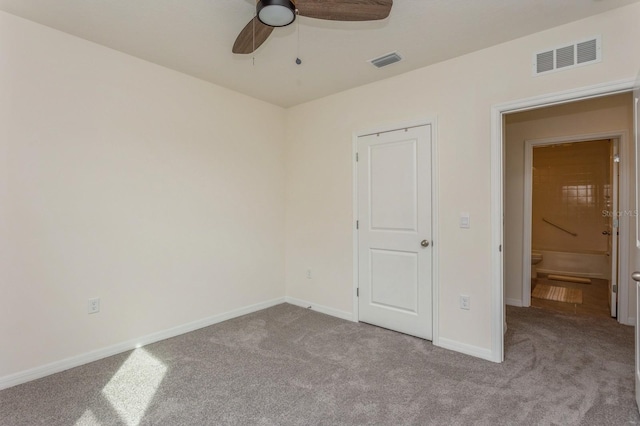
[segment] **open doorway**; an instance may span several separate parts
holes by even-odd
[[[583,138],[578,137],[538,141],[527,141],[525,145],[525,222],[524,235],[525,247],[529,241],[530,255],[526,260],[523,256],[523,264],[531,264],[530,279],[523,281],[523,296],[530,295],[530,306],[545,310],[586,315],[598,318],[617,317],[618,292],[617,288],[618,266],[618,221],[614,217],[619,210],[618,204],[619,162],[618,149],[619,139],[600,137]]]
[[[504,151],[505,155],[504,204],[504,296],[506,304],[517,306],[531,306],[572,313],[602,317],[613,316],[626,325],[631,320],[628,282],[617,283],[618,270],[625,276],[628,268],[629,220],[617,213],[629,210],[630,196],[629,179],[632,156],[627,139],[633,126],[631,93],[622,93],[504,115]]]

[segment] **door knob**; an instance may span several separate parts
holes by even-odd
[[[427,247],[429,246],[429,242],[426,240],[422,240],[421,242],[421,246],[423,247]]]
[[[611,235],[611,232],[607,231],[602,231],[602,235]]]
[[[634,281],[639,282],[640,282],[640,271],[635,271],[637,272],[633,272],[631,276]]]

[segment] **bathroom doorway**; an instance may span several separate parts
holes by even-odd
[[[507,114],[504,115],[504,280],[504,300],[507,305],[526,307],[533,306],[543,307],[531,293],[539,282],[562,290],[547,289],[546,296],[554,298],[553,291],[563,292],[559,299],[581,293],[561,289],[581,289],[582,300],[574,298],[568,302],[552,301],[543,303],[559,306],[568,312],[591,315],[589,304],[595,297],[599,304],[597,310],[602,318],[616,317],[620,323],[632,324],[635,311],[628,293],[634,290],[625,279],[616,284],[616,276],[626,277],[628,272],[631,221],[624,213],[630,211],[630,187],[633,183],[632,148],[628,139],[633,123],[631,93],[621,93]],[[541,201],[546,208],[565,201],[574,205],[558,212],[552,210],[534,214],[532,209],[534,176],[533,172],[534,148],[543,154],[555,150],[556,154],[577,147],[587,148],[590,142],[593,149],[600,150],[601,156],[607,163],[602,173],[609,174],[611,182],[602,184],[583,182],[577,173],[568,182],[560,183],[553,190],[556,198],[543,196]],[[532,265],[532,248],[540,250],[542,258],[538,265]],[[592,215],[589,221],[581,215],[587,204],[600,216]],[[558,241],[546,242],[537,238],[541,235],[555,235]],[[582,239],[587,236],[600,239],[590,246]],[[579,157],[578,153],[568,153],[566,157],[573,160]],[[549,275],[559,275],[562,280],[549,280]],[[563,239],[565,243],[574,243],[573,247],[559,246]],[[614,182],[618,185],[618,196],[615,200]],[[539,277],[531,276],[537,269]]]
[[[530,286],[524,286],[523,291],[531,294],[531,307],[569,313],[578,313],[602,318],[617,317],[618,235],[618,224],[613,215],[618,211],[618,157],[619,142],[618,138],[593,138],[578,140],[568,139],[537,141],[527,141],[525,147],[525,172],[530,176],[525,176],[526,223],[530,224],[531,277]]]

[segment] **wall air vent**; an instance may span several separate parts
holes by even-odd
[[[398,62],[402,60],[402,57],[396,52],[388,54],[368,61],[377,68],[381,68]]]
[[[559,71],[596,63],[601,61],[601,36],[596,36],[588,39],[559,47],[535,53],[533,56],[533,75],[536,76],[552,72]]]

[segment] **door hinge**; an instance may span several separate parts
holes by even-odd
[[[358,290],[356,292],[356,296],[359,297],[359,288],[355,289]]]
[[[618,285],[613,285],[612,291],[613,293],[617,293],[618,291]]]
[[[359,155],[360,154],[356,153],[356,162],[360,161],[359,160]]]
[[[357,220],[356,223],[356,229],[359,229],[359,220]]]
[[[499,245],[499,252],[502,252],[502,245]]]

